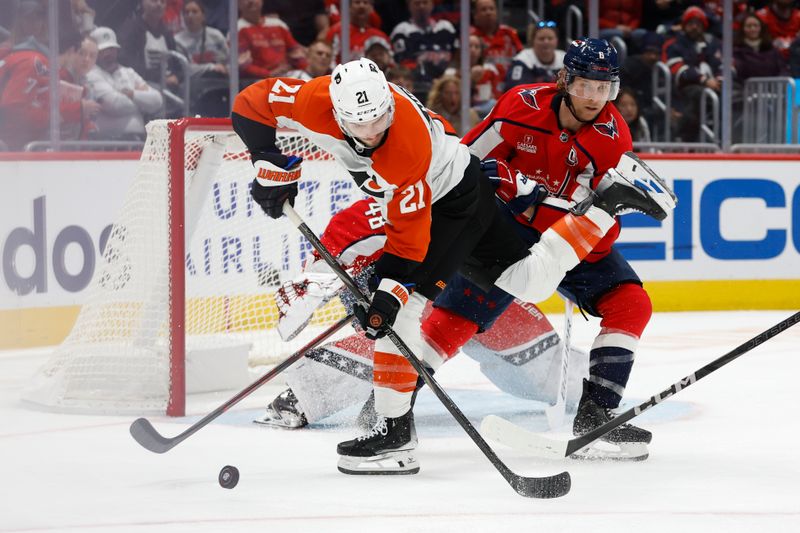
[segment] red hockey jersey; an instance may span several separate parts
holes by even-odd
[[[615,166],[624,152],[632,149],[630,130],[613,104],[607,104],[593,123],[584,125],[574,134],[559,126],[558,111],[562,98],[554,83],[517,86],[504,94],[487,117],[467,134],[462,141],[470,147],[470,151],[481,159],[490,158],[506,161],[512,170],[517,170],[547,187],[551,196],[538,209],[532,223],[522,216],[517,217],[521,223],[529,224],[541,233],[565,214],[570,207],[587,196],[607,170]],[[587,257],[587,261],[596,261],[608,254],[611,246],[619,234],[619,226],[615,225]]]

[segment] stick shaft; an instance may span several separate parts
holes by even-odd
[[[158,433],[146,419],[140,418],[133,422],[130,429],[131,434],[135,440],[144,447],[157,453],[164,453],[189,437],[207,425],[266,383],[282,372],[301,358],[309,351],[351,322],[352,316],[347,315],[311,340],[304,346],[231,398],[178,435],[170,438],[164,437]]]

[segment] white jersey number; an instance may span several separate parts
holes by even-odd
[[[425,207],[424,194],[424,186],[422,181],[419,181],[414,184],[409,186],[405,189],[402,192],[403,197],[400,202],[400,214],[406,214],[416,211]]]
[[[277,102],[293,104],[295,99],[294,93],[296,93],[303,85],[289,85],[277,78],[269,94],[268,99],[269,103]],[[279,93],[288,93],[288,96],[283,96]]]

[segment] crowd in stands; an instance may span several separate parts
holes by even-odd
[[[499,95],[516,85],[554,81],[562,65],[566,44],[564,22],[569,7],[586,8],[581,0],[549,0],[539,21],[530,23],[523,0],[505,0],[506,17],[500,15],[496,0],[471,0],[468,74],[460,72],[459,0],[238,0],[237,50],[230,49],[228,0],[60,0],[59,43],[48,43],[47,0],[4,0],[11,8],[0,10],[0,140],[11,150],[22,150],[31,141],[49,139],[50,117],[49,91],[50,45],[58,47],[60,134],[62,140],[143,140],[149,119],[185,115],[226,116],[228,112],[231,56],[233,52],[241,87],[268,76],[284,76],[309,79],[329,73],[341,57],[341,1],[350,2],[349,58],[369,57],[383,69],[391,81],[403,85],[429,107],[452,121],[457,130],[462,128],[460,78],[468,75],[472,89],[468,125],[475,124],[490,111]],[[652,70],[658,61],[665,63],[673,75],[673,140],[698,141],[699,101],[705,89],[721,92],[722,2],[711,0],[599,0],[599,35],[625,47],[621,92],[616,102],[638,141],[646,143],[662,118],[652,104]],[[734,105],[745,81],[751,77],[788,76],[800,78],[800,11],[797,0],[734,1]]]

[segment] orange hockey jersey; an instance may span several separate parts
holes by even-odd
[[[335,120],[329,92],[330,76],[322,76],[308,81],[286,78],[270,78],[252,85],[241,92],[235,100],[233,112],[246,118],[273,128],[288,128],[297,131],[321,148],[333,155],[338,162],[349,171],[354,180],[365,193],[379,199],[386,224],[387,241],[383,251],[420,263],[426,255],[430,239],[431,205],[451,190],[462,179],[470,157],[467,147],[461,144],[453,129],[443,118],[428,110],[412,95],[400,87],[390,84],[395,103],[394,120],[378,147],[365,149],[343,134]]]

